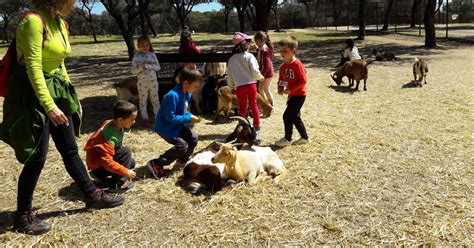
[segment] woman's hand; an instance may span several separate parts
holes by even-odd
[[[64,125],[69,126],[68,118],[67,118],[61,110],[57,107],[56,108],[52,110],[47,113],[48,117],[53,124],[54,126],[61,125],[66,124]]]

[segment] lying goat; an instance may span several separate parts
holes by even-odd
[[[233,143],[240,144],[240,145],[239,149],[245,143],[249,144],[251,146],[260,144],[260,141],[261,140],[257,139],[257,133],[254,126],[252,125],[248,119],[240,116],[234,116],[229,118],[239,120],[239,122],[232,133],[225,139],[225,142],[229,142]]]
[[[414,81],[417,82],[420,87],[422,87],[422,82],[424,79],[424,84],[426,84],[426,76],[428,72],[428,66],[426,61],[422,59],[415,58],[415,62],[413,66],[413,69]],[[419,77],[418,81],[417,79],[417,74]]]
[[[379,51],[378,50],[374,48],[373,51],[374,56],[375,54],[375,60],[378,61],[389,61],[396,60],[395,54],[391,52]]]
[[[218,89],[218,105],[216,115],[220,114],[223,110],[226,117],[228,118],[232,107],[238,107],[237,95],[233,91],[230,86],[223,86]],[[262,111],[262,115],[268,117],[271,115],[273,108],[269,101],[264,98],[261,94],[257,92],[257,104]]]
[[[219,151],[213,156],[211,161],[214,163],[225,163],[224,172],[227,177],[238,182],[246,180],[250,184],[254,184],[259,180],[259,176],[266,173],[274,177],[275,181],[278,182],[286,173],[286,169],[282,161],[275,152],[268,147],[258,147],[254,146],[249,150],[237,150],[236,145],[227,143],[222,145]]]
[[[183,186],[191,193],[195,194],[203,190],[215,192],[221,190],[226,178],[224,171],[224,164],[220,163],[213,163],[211,160],[215,153],[211,151],[204,151],[199,153],[198,153],[187,162],[183,170],[184,180]]]
[[[349,88],[354,85],[354,80],[356,80],[357,84],[354,90],[358,90],[360,81],[362,78],[364,81],[364,91],[366,91],[366,83],[368,76],[368,65],[367,61],[363,60],[354,60],[346,62],[342,67],[337,68],[336,72],[330,76],[335,82],[338,86],[341,85],[343,77],[347,76],[349,80]]]

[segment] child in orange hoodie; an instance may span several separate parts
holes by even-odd
[[[124,128],[130,128],[135,122],[137,115],[137,107],[131,103],[126,101],[117,101],[114,106],[113,111],[113,119],[104,121],[100,128],[88,140],[84,148],[86,152],[86,163],[92,177],[110,189],[127,190],[133,186],[129,179],[134,179],[137,173],[132,170],[135,166],[135,161],[132,156],[132,153],[130,149],[122,145],[124,134]]]

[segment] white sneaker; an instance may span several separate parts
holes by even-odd
[[[310,140],[309,139],[299,138],[299,139],[293,142],[292,144],[295,145],[301,145],[305,144],[310,143]]]
[[[285,147],[291,145],[291,142],[289,141],[284,137],[279,140],[275,142],[275,145],[279,147]]]

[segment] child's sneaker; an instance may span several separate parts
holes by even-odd
[[[155,178],[158,179],[164,176],[165,176],[166,173],[164,168],[155,161],[157,160],[150,160],[147,164],[147,166],[150,170]]]
[[[305,144],[310,143],[309,137],[308,139],[300,138],[292,143],[294,144],[292,145],[301,145]]]
[[[148,119],[144,119],[142,122],[142,126],[146,128],[150,128],[150,120]]]
[[[289,141],[284,137],[279,140],[275,142],[275,145],[279,147],[285,147],[291,145],[291,142]]]

